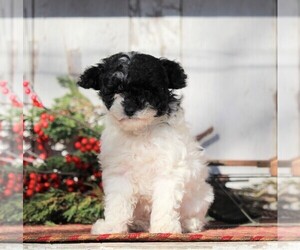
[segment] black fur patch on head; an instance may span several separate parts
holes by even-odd
[[[180,101],[173,92],[173,89],[179,89],[186,86],[186,76],[183,69],[178,63],[165,59],[159,59],[149,55],[132,52],[128,53],[119,53],[104,59],[97,65],[87,69],[81,76],[78,84],[84,88],[92,88],[99,91],[99,94],[108,109],[110,108],[113,103],[115,94],[120,94],[124,99],[123,103],[124,111],[127,116],[133,116],[137,111],[142,110],[146,107],[151,107],[157,111],[157,117],[171,112],[173,108],[179,105]],[[178,105],[173,105],[177,103]]]

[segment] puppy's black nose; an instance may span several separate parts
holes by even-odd
[[[130,107],[125,107],[124,112],[125,110],[125,114],[129,117],[133,116],[135,112],[136,111],[134,107],[132,107],[128,106]]]

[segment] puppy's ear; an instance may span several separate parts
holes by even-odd
[[[105,73],[104,70],[104,65],[102,64],[97,64],[97,66],[93,66],[89,68],[86,69],[82,75],[81,75],[77,84],[82,87],[88,89],[88,88],[92,88],[99,91],[102,85],[103,77]]]
[[[161,60],[160,58],[161,63],[165,70],[167,74],[169,82],[169,84],[168,88],[173,89],[180,89],[186,87],[186,81],[187,77],[183,69],[180,65],[180,64],[170,60],[162,58]]]

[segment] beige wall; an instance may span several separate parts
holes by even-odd
[[[300,152],[300,17],[300,1],[292,0],[286,0],[288,1],[279,0],[278,13],[279,17],[277,22],[278,24],[278,158],[281,160],[289,160],[300,156]]]

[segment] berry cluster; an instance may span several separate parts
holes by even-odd
[[[93,176],[96,182],[97,184],[98,182],[98,186],[103,190],[102,177],[102,171],[98,170],[96,170],[95,172],[94,170]]]
[[[12,130],[16,136],[14,137],[15,139],[16,144],[18,151],[23,151],[23,135],[24,127],[24,123],[23,119],[20,119],[20,121],[15,123],[12,128]]]
[[[26,189],[24,194],[26,198],[30,198],[31,197],[36,193],[47,191],[50,187],[57,188],[61,185],[61,181],[58,174],[57,173],[45,174],[39,174],[32,172],[30,174],[24,177],[24,183],[25,189]]]
[[[83,170],[87,170],[90,166],[91,165],[87,163],[82,161],[78,156],[68,154],[68,155],[65,156],[65,159],[67,163],[72,163],[74,164],[76,168]]]
[[[6,175],[2,175],[0,178],[0,187],[2,187],[3,188],[1,193],[0,196],[5,197],[9,197],[13,195],[15,193],[21,193],[22,189],[23,191],[22,180],[22,174],[20,173],[15,173],[11,172]]]
[[[82,152],[91,152],[100,153],[101,146],[100,141],[93,137],[88,138],[86,137],[80,137],[74,144],[74,148],[81,151]]]
[[[42,113],[38,122],[34,125],[33,130],[37,135],[37,140],[36,138],[37,145],[37,149],[41,152],[39,156],[42,159],[46,159],[47,157],[46,142],[48,141],[49,137],[44,133],[44,129],[48,128],[50,122],[52,122],[56,119],[55,118],[53,115],[45,113]]]
[[[2,94],[7,95],[8,95],[11,102],[14,107],[18,107],[19,108],[23,107],[23,106],[22,102],[20,102],[15,94],[11,92],[7,85],[7,82],[5,81],[0,81],[0,85]]]
[[[80,190],[82,192],[86,191],[88,186],[84,185],[84,181],[81,177],[81,179],[76,178],[78,177],[72,178],[73,177],[69,177],[64,180],[64,185],[65,183],[66,189],[70,192],[72,192]]]
[[[25,119],[25,129],[24,133],[25,141],[25,153],[23,159],[24,160],[25,172],[29,171],[24,178],[24,198],[30,198],[37,193],[49,191],[49,188],[56,188],[71,192],[81,192],[92,191],[95,184],[101,185],[101,173],[99,170],[99,165],[97,155],[100,151],[100,142],[97,138],[90,135],[96,133],[89,133],[89,126],[82,128],[76,125],[77,121],[82,123],[86,117],[77,117],[76,113],[70,110],[64,106],[54,113],[45,108],[28,81],[24,81],[23,84],[25,94],[31,105],[41,109],[33,109],[32,115]],[[66,102],[70,105],[68,98],[63,97],[59,100],[64,100],[64,105]],[[15,126],[16,133],[19,131],[19,127]],[[99,136],[102,131],[98,127],[95,131],[99,129]],[[51,170],[53,173],[47,175]],[[69,84],[77,84],[73,82]]]
[[[21,121],[14,124],[12,129],[14,133],[18,134],[19,136],[23,136],[24,124],[24,123],[21,119]]]
[[[26,95],[30,96],[30,98],[32,102],[33,106],[37,107],[42,108],[44,107],[42,103],[39,99],[37,95],[35,94],[31,88],[30,89],[29,83],[28,81],[24,81],[23,83],[24,91]]]

